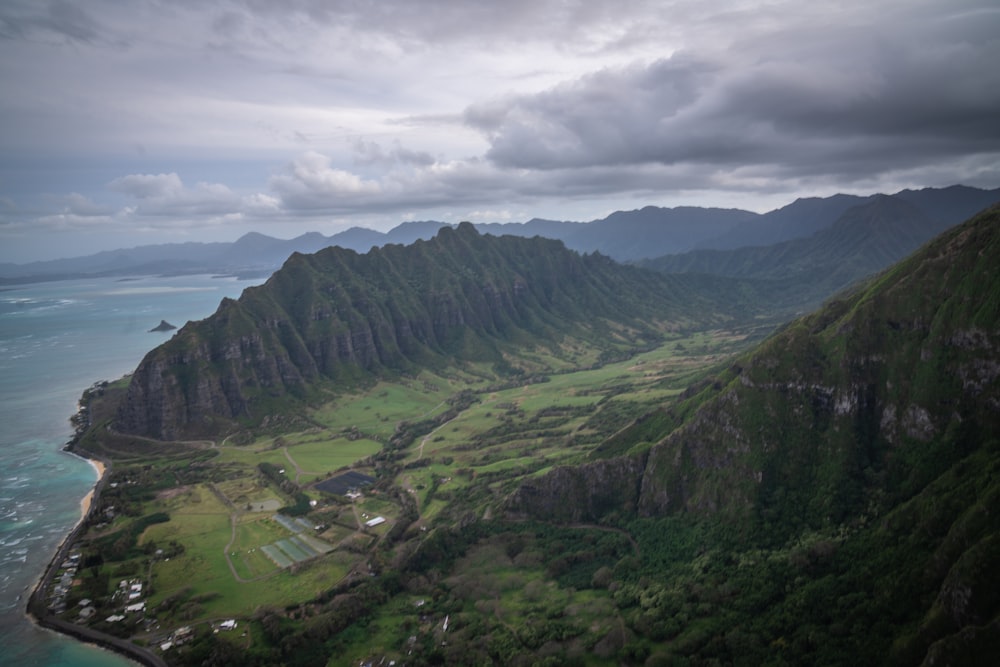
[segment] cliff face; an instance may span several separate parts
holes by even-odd
[[[776,600],[797,623],[849,623],[861,613],[894,614],[895,627],[865,628],[856,637],[877,638],[882,664],[965,664],[971,656],[994,654],[1000,619],[1000,590],[995,565],[1000,549],[1000,212],[996,207],[939,238],[856,293],[786,327],[754,351],[741,356],[721,376],[694,389],[686,401],[634,425],[635,442],[650,442],[650,424],[666,425],[659,442],[640,453],[594,461],[578,468],[557,469],[523,484],[507,505],[511,514],[563,520],[610,520],[622,508],[638,519],[682,515],[770,545],[802,544],[811,535],[833,536],[826,545],[838,553],[814,571],[801,572],[803,590],[853,592],[867,586],[876,600],[848,605],[845,597],[823,599],[807,619],[800,604]],[[615,436],[627,444],[629,432]]]
[[[637,495],[623,482],[622,501],[644,517],[676,512],[761,518],[817,525],[858,514],[875,493],[899,500],[912,496],[948,467],[1000,433],[1000,209],[993,209],[943,236],[869,284],[864,290],[791,324],[754,351],[737,360],[724,374],[674,411],[692,414],[684,423],[640,456],[629,457],[629,467],[642,462]],[[556,470],[519,492],[510,506],[520,512],[525,494],[548,499],[539,506],[588,507],[579,493],[582,479],[594,480],[597,489],[623,463],[617,459],[592,462],[577,472]]]
[[[694,318],[723,320],[720,309],[686,282],[617,264],[599,255],[580,256],[552,240],[480,236],[470,224],[444,229],[433,240],[406,246],[387,246],[362,255],[333,246],[313,255],[294,255],[263,286],[247,289],[238,301],[225,300],[211,318],[187,325],[168,342],[149,353],[134,373],[115,426],[119,431],[164,439],[190,437],[219,430],[235,420],[257,420],[273,401],[306,398],[319,380],[349,382],[384,371],[398,371],[451,359],[500,360],[499,346],[522,341],[551,343],[566,335],[589,339],[596,345],[644,344],[657,339],[662,326],[680,326]]]
[[[698,410],[693,419],[650,451],[638,510],[646,515],[675,510],[744,512],[750,510],[771,520],[840,521],[861,511],[875,489],[898,500],[912,496],[942,471],[1000,431],[1000,215],[996,208],[942,237],[870,284],[864,291],[793,324],[756,351],[733,365],[715,396]]]
[[[646,459],[644,455],[622,457],[575,466],[564,466],[555,468],[537,483],[530,479],[521,485],[507,501],[507,512],[513,516],[527,516],[560,523],[594,522],[612,513],[625,514],[635,513],[639,499],[641,481]]]

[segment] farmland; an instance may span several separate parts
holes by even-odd
[[[140,578],[145,585],[143,621],[115,627],[103,622],[102,629],[156,640],[181,627],[207,628],[217,618],[261,619],[276,610],[298,608],[322,591],[337,590],[378,572],[398,541],[452,523],[460,512],[489,516],[499,495],[526,476],[588,459],[596,445],[646,411],[679,393],[696,374],[716,365],[748,343],[746,335],[722,331],[670,337],[664,344],[613,363],[576,368],[564,360],[554,372],[533,374],[514,381],[500,379],[483,367],[468,365],[401,378],[335,396],[310,410],[307,428],[245,431],[217,440],[156,446],[147,457],[136,456],[142,443],[119,438],[91,441],[115,466],[84,538],[76,545],[89,565],[82,585],[70,593],[70,605],[86,595],[98,606],[98,618],[118,610],[112,594],[125,574]],[[457,562],[449,584],[468,605],[487,604],[500,629],[556,604],[571,611],[571,627],[601,635],[607,632],[609,602],[593,591],[575,591],[552,580],[540,563],[545,545],[518,558],[496,556],[496,547],[482,545]],[[381,641],[388,647],[400,642],[400,633],[411,632],[415,600],[405,596],[383,609],[381,629],[354,646],[349,632],[342,639],[344,651],[362,656]],[[344,495],[322,492],[316,485],[338,477],[374,480]],[[498,565],[486,580],[474,573],[480,559],[493,559]],[[479,586],[486,586],[493,602],[475,602]],[[264,641],[251,622],[245,642]],[[156,515],[170,518],[145,526],[142,518]],[[608,547],[609,559],[627,546]]]

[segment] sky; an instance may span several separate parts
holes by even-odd
[[[642,206],[716,206],[766,212],[802,197],[962,185],[1000,187],[1000,5],[993,0],[847,0],[839,2],[700,0],[283,0],[3,0],[0,4],[0,262],[22,263],[150,243],[234,240],[250,230],[285,239],[313,230],[329,235],[356,225],[385,231],[406,220],[505,222],[540,218],[586,221]]]

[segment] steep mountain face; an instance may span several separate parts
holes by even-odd
[[[336,247],[311,255],[294,255],[263,286],[247,289],[238,301],[225,300],[210,319],[186,325],[174,338],[147,355],[134,373],[115,428],[124,432],[168,439],[208,432],[238,419],[257,420],[270,399],[305,398],[319,381],[352,381],[382,372],[398,372],[452,358],[499,362],[501,345],[556,343],[565,335],[588,340],[601,347],[644,345],[658,339],[661,326],[683,326],[689,322],[725,322],[725,310],[709,296],[700,296],[698,285],[685,278],[672,278],[617,264],[600,255],[580,256],[551,239],[483,236],[465,222],[456,229],[446,227],[432,240],[407,246],[389,245],[362,255]]]
[[[637,443],[632,453],[558,470],[523,485],[508,501],[511,513],[570,521],[596,521],[614,511],[642,517],[685,516],[727,522],[773,541],[796,540],[812,531],[840,531],[842,558],[828,561],[827,586],[875,586],[878,601],[845,605],[856,613],[893,613],[893,627],[870,631],[885,643],[882,662],[908,664],[981,650],[1000,629],[1000,597],[993,572],[1000,542],[1000,206],[949,231],[854,294],[788,326],[756,350],[736,360],[724,374],[692,389],[686,402],[646,418],[616,440]],[[828,606],[818,612],[828,623],[847,623]]]
[[[733,365],[724,390],[665,444],[653,448],[644,476],[640,512],[752,507],[761,512],[787,509],[789,499],[812,522],[841,519],[859,511],[868,487],[889,488],[901,498],[908,497],[939,472],[1000,431],[1000,279],[1000,221],[996,209],[942,239],[894,269],[852,299],[836,303],[792,325],[755,354]],[[686,452],[704,458],[677,480],[676,455]],[[727,489],[709,483],[723,470]]]
[[[938,239],[849,298],[832,303],[816,313],[787,326],[758,349],[734,362],[728,372],[717,378],[667,415],[651,415],[640,427],[649,441],[650,423],[684,424],[638,456],[644,461],[641,488],[634,510],[647,515],[673,511],[742,513],[761,512],[780,498],[798,498],[798,503],[785,503],[813,523],[836,519],[855,511],[867,488],[889,482],[901,497],[911,495],[932,475],[1000,432],[1000,209],[994,208]],[[558,501],[542,503],[548,511],[563,503],[565,511],[578,512],[583,505]],[[521,493],[559,493],[542,483]]]

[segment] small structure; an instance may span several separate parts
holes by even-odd
[[[229,619],[220,623],[219,628],[222,630],[228,631],[232,630],[236,628],[238,624],[235,619]]]
[[[376,478],[354,471],[349,471],[316,484],[315,488],[321,491],[337,495],[346,495],[350,492],[358,493],[362,487],[369,486],[375,482]]]
[[[377,516],[365,522],[365,527],[371,528],[379,525],[386,522],[385,518],[381,516]]]

